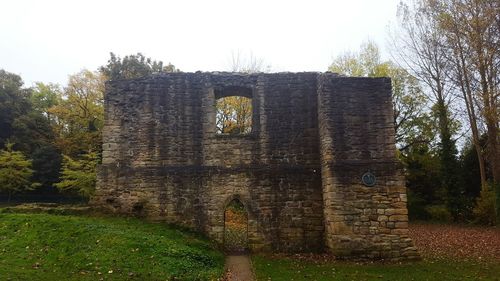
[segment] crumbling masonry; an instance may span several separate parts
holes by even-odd
[[[196,229],[222,243],[224,228],[224,210],[229,201],[237,197],[248,211],[248,243],[251,251],[298,252],[328,251],[336,255],[348,257],[402,259],[416,258],[418,254],[408,234],[407,200],[404,178],[396,154],[390,79],[343,77],[333,73],[275,73],[271,74],[205,73],[197,72],[160,74],[138,79],[113,81],[107,84],[105,100],[105,126],[103,132],[103,161],[98,174],[98,184],[93,204],[121,213],[139,215]],[[216,135],[216,99],[230,95],[246,96],[252,99],[253,112],[251,133],[246,135]]]

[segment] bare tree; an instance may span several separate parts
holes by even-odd
[[[485,157],[490,165],[493,182],[500,183],[499,108],[500,78],[499,74],[500,58],[500,31],[498,22],[500,13],[500,0],[444,0],[440,1],[432,0],[427,0],[430,10],[435,14],[444,33],[446,40],[446,45],[449,49],[449,59],[453,65],[452,77],[461,90],[466,106],[476,147],[480,137],[479,123],[484,122],[488,136]]]
[[[442,185],[447,194],[447,200],[448,207],[452,214],[458,216],[460,208],[460,198],[461,194],[460,185],[457,179],[458,168],[457,151],[452,129],[453,125],[450,115],[450,105],[454,100],[456,88],[448,75],[452,68],[452,64],[448,59],[449,55],[443,30],[439,27],[440,23],[430,9],[427,8],[425,1],[415,0],[408,3],[400,3],[398,10],[399,29],[393,34],[391,54],[409,70],[422,82],[427,90],[426,95],[433,105],[433,111],[438,121],[438,128],[440,140],[439,149],[442,174]],[[484,162],[481,152],[477,149],[482,183],[486,183]]]
[[[271,66],[265,62],[263,58],[258,57],[253,54],[253,52],[249,52],[248,56],[244,55],[239,51],[232,51],[230,61],[230,71],[235,72],[249,73],[270,72]]]

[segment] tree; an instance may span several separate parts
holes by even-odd
[[[111,52],[107,65],[100,67],[100,71],[106,78],[106,80],[131,79],[146,76],[154,73],[167,72],[178,72],[174,65],[168,62],[168,65],[164,66],[162,61],[158,61],[147,58],[141,53],[139,53],[126,56],[122,59]]]
[[[217,100],[216,105],[217,112],[216,113],[216,126],[218,134],[247,134],[251,132],[252,126],[252,99],[241,96],[229,96]]]
[[[2,144],[6,140],[16,144],[11,146],[9,150],[15,150],[15,157],[20,153],[31,159],[30,164],[31,175],[28,180],[32,182],[36,182],[35,186],[40,186],[44,189],[39,189],[40,194],[47,195],[47,191],[50,191],[53,183],[59,181],[58,177],[60,166],[60,153],[54,149],[55,136],[51,125],[55,125],[54,118],[50,115],[49,108],[54,106],[60,98],[57,86],[51,84],[47,85],[39,83],[32,89],[28,89],[22,88],[23,83],[20,77],[2,70],[0,74],[1,85],[0,90],[0,114],[1,118],[0,123],[1,128],[0,132]],[[31,190],[31,188],[19,188],[9,194]]]
[[[70,76],[68,85],[64,90],[63,95],[57,104],[49,109],[48,113],[54,117],[55,123],[53,127],[56,134],[56,145],[62,153],[71,157],[75,157],[87,151],[100,151],[101,145],[101,130],[103,126],[104,118],[103,98],[104,96],[104,85],[105,77],[98,72],[92,72],[88,70],[84,70],[74,75]]]
[[[230,67],[230,72],[253,73],[266,72],[270,72],[271,66],[267,64],[262,58],[255,56],[251,51],[248,56],[243,56],[240,51],[234,52],[234,50],[231,54]]]
[[[31,168],[31,161],[26,159],[22,152],[12,150],[13,144],[7,142],[5,150],[0,150],[0,191],[7,192],[8,194],[8,201],[10,202],[13,193],[20,192],[26,190],[31,190],[39,185],[31,182],[33,171]]]
[[[53,185],[60,180],[60,173],[62,161],[62,157],[59,150],[52,144],[49,144],[36,149],[31,155],[33,174],[32,179],[36,182],[40,183],[40,190],[46,193],[51,191],[55,191]]]
[[[488,194],[487,190],[497,188],[497,201],[496,212],[500,212],[500,133],[499,129],[500,113],[499,107],[500,91],[500,28],[498,16],[500,12],[500,1],[474,0],[426,0],[425,3],[430,13],[436,20],[445,37],[445,45],[449,52],[448,59],[452,66],[450,76],[459,89],[465,105],[475,147],[480,165],[483,194]],[[480,143],[481,129],[484,125],[488,137],[486,149],[482,151]],[[487,163],[491,169],[491,187],[488,186],[486,168]]]
[[[4,70],[0,69],[0,149],[13,134],[13,124],[15,119],[26,114],[29,110],[29,90],[23,89],[23,82],[20,76],[7,72]]]
[[[30,98],[32,106],[35,111],[39,112],[48,119],[49,123],[52,124],[56,122],[55,117],[51,115],[50,109],[58,105],[63,95],[62,89],[59,85],[50,83],[46,84],[39,82],[38,81],[32,91]]]
[[[96,183],[96,169],[98,161],[98,156],[94,151],[81,155],[80,159],[73,159],[70,157],[65,155],[63,160],[62,177],[62,181],[54,185],[59,189],[65,191],[76,192],[85,198],[90,198],[94,194]]]
[[[55,137],[51,126],[47,118],[36,111],[31,110],[23,115],[16,118],[11,125],[12,127],[12,134],[9,139],[13,142],[15,142],[15,148],[30,156],[36,149],[49,145],[54,142]]]
[[[453,217],[457,219],[460,211],[463,194],[463,187],[460,182],[458,174],[459,166],[457,157],[458,153],[453,135],[454,123],[450,116],[450,106],[455,88],[448,75],[451,70],[451,63],[447,60],[448,50],[445,46],[445,37],[442,30],[438,28],[440,23],[432,15],[422,1],[415,1],[410,4],[402,3],[398,6],[399,30],[393,39],[394,47],[393,53],[425,86],[427,99],[433,103],[432,109],[437,120],[440,140],[438,147],[442,172],[442,184],[447,193],[447,206]]]
[[[428,145],[424,143],[418,143],[408,148],[405,153],[400,155],[401,159],[405,166],[406,174],[406,186],[409,192],[408,199],[408,204],[409,214],[412,219],[428,219],[432,216],[427,211],[427,207],[435,205],[443,205],[444,190],[440,188],[441,184],[441,170],[439,157],[432,151],[430,151]]]

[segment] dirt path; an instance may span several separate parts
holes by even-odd
[[[249,256],[241,255],[231,255],[226,257],[226,281],[251,281],[255,280],[251,263]]]

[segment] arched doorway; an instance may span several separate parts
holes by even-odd
[[[248,214],[243,204],[240,200],[235,198],[229,202],[226,206],[224,214],[224,247],[227,252],[233,254],[242,254],[248,252]]]

